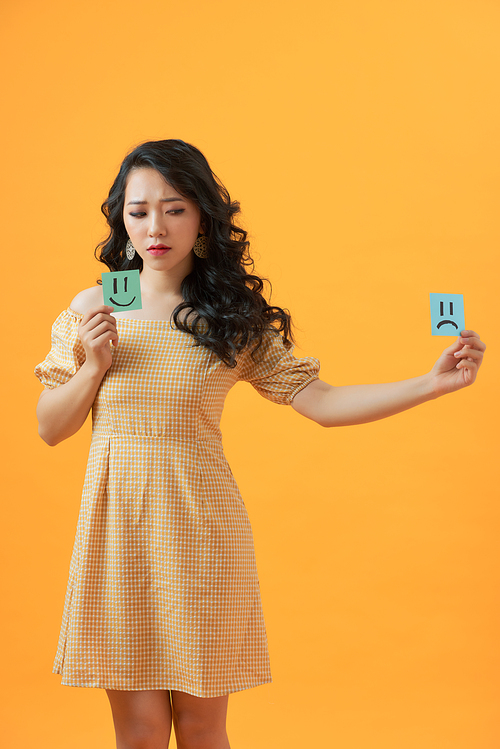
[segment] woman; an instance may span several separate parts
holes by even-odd
[[[476,332],[466,331],[444,351],[430,373],[407,381],[369,386],[334,387],[320,380],[318,359],[292,357],[291,319],[287,311],[264,301],[262,279],[246,270],[251,263],[245,232],[232,222],[239,210],[197,149],[178,139],[141,144],[127,156],[102,208],[109,225],[109,235],[99,248],[99,259],[112,270],[140,269],[141,310],[116,312],[104,303],[100,285],[80,292],[53,325],[52,350],[35,372],[45,386],[37,408],[40,436],[52,446],[79,430],[92,407],[93,434],[54,670],[66,685],[106,688],[111,705],[118,747],[167,748],[173,720],[179,749],[221,749],[229,747],[225,726],[228,694],[271,681],[251,530],[246,510],[222,450],[219,422],[226,393],[239,380],[249,381],[265,398],[287,405],[323,426],[356,424],[380,419],[473,383],[485,349]]]

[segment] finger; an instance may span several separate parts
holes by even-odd
[[[461,331],[460,341],[469,345],[472,345],[477,348],[484,351],[486,346],[480,339],[480,335],[472,331],[464,330],[466,331]]]
[[[116,334],[111,331],[104,331],[96,340],[97,345],[103,345],[109,342],[113,344],[113,342],[118,342],[118,338]]]
[[[102,320],[102,321],[90,328],[85,328],[79,331],[80,337],[82,341],[91,341],[102,333],[106,330],[109,330],[116,334],[117,332],[116,327],[108,320]]]
[[[476,362],[469,359],[462,359],[457,363],[456,367],[457,369],[461,369],[465,368],[471,371],[476,370],[477,370],[477,364]]]
[[[470,347],[478,350],[484,352],[486,349],[486,344],[480,340],[475,338],[460,338],[460,342]]]
[[[462,358],[466,357],[477,360],[481,360],[483,357],[483,352],[479,350],[474,349],[468,346],[464,346],[462,349],[454,353],[455,358]]]
[[[462,336],[467,337],[471,336],[475,337],[480,338],[479,334],[472,330],[462,330],[460,333]]]
[[[85,323],[81,322],[81,327],[85,328],[85,332],[94,330],[96,328],[101,324],[105,322],[112,325],[116,330],[116,319],[110,315],[102,312],[98,312]]]
[[[459,377],[463,377],[463,385],[466,386],[473,384],[475,382],[477,375],[477,365],[466,360],[462,360],[456,365],[459,370],[463,370]]]
[[[117,342],[117,337],[112,331],[106,330],[96,337],[87,342],[87,350],[95,352],[102,348],[106,348],[107,345],[115,339]]]
[[[85,313],[80,324],[85,325],[95,316],[100,313],[107,314],[105,315],[110,316],[110,314],[114,309],[114,307],[107,305],[101,305],[98,307],[92,308]]]
[[[113,324],[105,320],[100,323],[93,328],[89,330],[83,332],[83,340],[89,345],[105,332],[109,332],[115,337],[117,337],[117,333],[116,328]]]
[[[463,336],[459,338],[461,343],[483,349],[483,351],[486,347],[485,343],[483,342],[477,337],[472,336],[468,337]]]

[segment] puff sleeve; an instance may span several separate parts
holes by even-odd
[[[47,388],[52,389],[68,382],[85,361],[85,351],[78,334],[78,327],[83,315],[76,313],[69,308],[60,314],[52,326],[51,339],[51,349],[44,361],[36,366],[34,372],[43,385]]]
[[[239,365],[239,379],[250,383],[261,395],[269,400],[282,405],[290,405],[295,395],[311,382],[319,377],[320,361],[312,357],[297,358],[293,356],[293,346],[287,348],[282,337],[278,331],[271,329],[264,335],[262,344],[255,353],[255,361],[252,357],[250,351],[245,352]]]

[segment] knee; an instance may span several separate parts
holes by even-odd
[[[224,722],[214,724],[213,720],[207,721],[192,713],[182,711],[179,713],[174,713],[174,720],[177,739],[179,746],[185,747],[191,749],[203,749],[218,746],[222,746],[221,740],[226,737],[226,731]]]
[[[170,726],[163,724],[144,722],[137,722],[132,725],[116,729],[117,749],[167,749],[170,736]]]

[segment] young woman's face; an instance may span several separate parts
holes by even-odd
[[[163,177],[159,172],[151,168],[140,168],[131,172],[128,176],[125,193],[123,217],[126,230],[137,252],[144,262],[144,268],[149,267],[156,270],[183,270],[186,276],[192,270],[193,260],[192,248],[200,231],[200,212],[195,203],[179,194]]]

